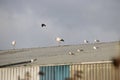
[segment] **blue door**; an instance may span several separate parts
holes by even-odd
[[[66,80],[64,79],[70,77],[70,70],[69,65],[61,65],[59,66],[42,66],[40,67],[40,71],[44,73],[46,75],[40,76],[40,80]]]

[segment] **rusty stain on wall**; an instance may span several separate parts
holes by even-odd
[[[22,79],[19,74],[18,79],[18,80],[31,80],[31,76],[30,72],[26,72],[24,75],[24,78]]]

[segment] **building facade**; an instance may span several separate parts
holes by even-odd
[[[4,51],[0,51],[0,67],[1,65],[0,72],[0,80],[120,80],[120,68],[115,68],[112,63],[111,58],[119,55],[119,51],[120,47],[119,46],[119,42],[110,42],[109,43],[105,43],[85,44],[76,45],[62,46],[56,47],[40,48],[24,49],[8,50]],[[28,61],[26,60],[30,60],[32,59],[36,59],[36,61]],[[95,49],[92,47],[96,46],[97,48]],[[69,53],[73,53],[74,54],[69,54]],[[6,65],[7,63],[7,67]]]

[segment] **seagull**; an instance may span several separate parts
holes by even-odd
[[[13,49],[15,49],[16,43],[15,39],[14,41],[11,42],[13,43],[11,43],[13,47]]]
[[[41,27],[46,27],[46,24],[41,24]]]
[[[94,40],[94,42],[99,43],[97,42],[101,42],[98,40]]]
[[[57,37],[56,40],[57,41],[59,46],[60,46],[61,42],[65,42],[63,41],[65,40],[59,37]]]
[[[14,41],[16,40],[12,41],[11,45],[12,43],[12,46],[14,46],[16,45],[16,41]]]
[[[56,40],[58,42],[64,42],[64,39],[63,39],[59,37],[57,37]]]
[[[84,39],[84,43],[89,43],[89,41],[85,40]]]
[[[72,52],[69,52],[69,55],[76,55]]]

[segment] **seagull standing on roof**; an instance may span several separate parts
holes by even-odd
[[[64,42],[64,39],[63,39],[59,37],[57,37],[56,40],[58,42]]]
[[[46,24],[41,24],[41,27],[46,27]]]
[[[11,42],[13,43],[11,43],[13,47],[13,49],[15,49],[16,43],[15,39],[14,41]]]
[[[61,42],[65,42],[63,41],[65,40],[59,37],[57,37],[56,40],[58,43],[59,46]]]

